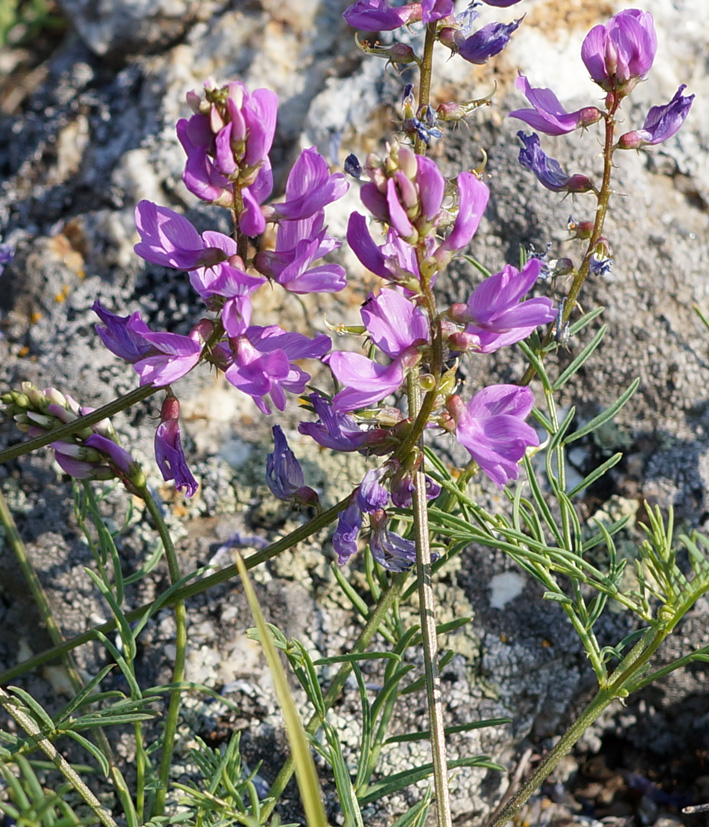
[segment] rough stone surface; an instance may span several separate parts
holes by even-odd
[[[0,278],[0,391],[26,380],[57,387],[94,406],[134,387],[133,373],[103,348],[92,333],[94,298],[123,314],[140,308],[148,323],[186,333],[200,309],[181,274],[145,264],[132,254],[134,205],[143,197],[183,211],[199,229],[228,228],[219,211],[197,203],[181,182],[183,155],[174,134],[174,121],[187,113],[183,95],[212,77],[268,86],[280,94],[281,110],[273,156],[278,186],[300,148],[314,144],[337,164],[349,153],[381,149],[395,121],[404,77],[373,58],[362,60],[341,17],[345,1],[199,3],[183,1],[103,3],[63,0],[72,28],[43,65],[42,78],[23,95],[0,96],[9,108],[0,118],[0,228],[18,254]],[[610,327],[601,347],[563,391],[562,404],[576,406],[578,423],[590,420],[638,376],[641,388],[606,433],[583,442],[572,459],[579,475],[620,449],[626,458],[580,505],[586,516],[619,503],[635,515],[642,499],[674,507],[681,528],[709,528],[708,337],[692,307],[708,312],[709,108],[704,57],[709,50],[705,0],[643,0],[656,17],[660,43],[657,64],[623,117],[638,125],[650,105],[669,100],[681,81],[698,97],[683,131],[663,147],[619,157],[612,214],[606,230],[613,246],[614,269],[584,287],[583,308],[606,307],[601,318],[550,361],[566,366],[602,322]],[[485,753],[507,764],[525,738],[538,749],[548,745],[593,688],[591,671],[559,606],[541,599],[541,588],[525,576],[522,591],[500,605],[493,579],[517,571],[502,553],[472,547],[436,586],[444,622],[468,614],[474,622],[446,641],[457,653],[443,675],[449,724],[509,715],[512,724],[455,736],[453,754]],[[568,214],[589,219],[587,196],[563,200],[543,189],[517,166],[517,124],[503,116],[522,103],[512,84],[518,68],[536,85],[551,86],[571,109],[598,98],[578,56],[583,34],[620,5],[588,0],[524,0],[527,18],[500,59],[485,67],[439,60],[435,100],[479,98],[497,86],[495,100],[432,149],[448,173],[477,166],[486,150],[492,200],[470,252],[493,271],[517,259],[519,244],[551,245],[554,257],[573,249],[565,229]],[[228,540],[238,532],[248,550],[293,528],[305,518],[272,501],[262,482],[270,426],[247,399],[213,377],[203,376],[180,383],[186,434],[201,492],[186,504],[152,473],[176,533],[184,569],[228,561]],[[191,732],[246,730],[244,746],[253,761],[285,752],[267,670],[245,633],[247,612],[241,589],[231,584],[192,600],[188,679],[225,687],[243,714],[195,708]],[[89,563],[87,547],[77,539],[68,486],[47,457],[37,454],[0,467],[0,481],[65,634],[77,633],[107,615],[82,568]],[[336,589],[328,566],[329,544],[326,532],[261,568],[254,576],[270,620],[323,656],[346,651],[359,626]],[[705,749],[709,738],[704,665],[696,664],[606,715],[581,744],[590,753],[612,732],[661,757]],[[0,629],[0,670],[48,645],[8,544],[0,545]],[[272,302],[256,309],[263,324],[283,319],[295,328],[358,321],[357,309],[370,284],[350,253],[341,251],[354,283],[341,296]],[[286,425],[292,445],[327,505],[338,500],[362,477],[358,458],[328,457],[296,434],[292,418]],[[476,769],[458,772],[450,783],[456,819],[478,824],[507,784],[503,775]],[[171,619],[161,614],[146,627],[141,678],[169,680]],[[120,432],[150,468],[157,402],[151,401],[115,419]],[[543,143],[566,169],[593,174],[600,167],[595,133]],[[518,352],[464,362],[469,385],[519,379],[524,365]],[[662,655],[669,660],[709,642],[708,601],[699,602]],[[127,568],[137,567],[152,546],[146,520],[140,520],[120,542]],[[439,284],[451,301],[465,299],[480,276],[462,261]],[[349,686],[333,720],[356,750],[357,690]],[[427,760],[423,746],[401,746],[383,755],[385,770],[399,771]],[[367,812],[368,825],[390,823],[417,794],[415,790],[392,799],[389,810]],[[425,700],[418,696],[397,717],[397,732],[420,729]],[[160,567],[153,580],[128,595],[129,605],[140,605],[166,587],[167,575]],[[611,614],[598,632],[605,643],[614,643],[632,629],[626,618]],[[341,233],[357,202],[356,187],[331,213],[331,226]],[[45,670],[22,684],[48,702],[56,674]],[[99,646],[82,650],[81,668],[98,669],[108,656]],[[483,8],[483,21],[512,18],[517,10]],[[483,485],[481,501],[506,508],[504,497]],[[0,447],[17,440],[9,423],[1,423]],[[123,506],[117,493],[106,502],[119,525]],[[363,576],[355,564],[346,574],[357,585]],[[564,294],[563,284],[550,286],[552,296]],[[269,781],[279,762],[261,771]]]

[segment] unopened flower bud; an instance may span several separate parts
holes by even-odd
[[[581,240],[585,240],[591,237],[595,222],[586,220],[575,222],[572,216],[570,217],[567,226],[568,230],[573,234],[573,237]]]

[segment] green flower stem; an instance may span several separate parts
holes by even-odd
[[[184,681],[187,640],[187,623],[185,602],[184,598],[176,598],[174,603],[176,631],[176,650],[172,681],[175,686],[171,691],[163,737],[163,742],[159,773],[159,784],[156,794],[153,816],[163,816],[166,796],[168,787],[181,700],[181,690],[178,686]],[[170,581],[174,586],[181,578],[179,565],[173,542],[159,507],[147,488],[143,487],[139,491],[153,520],[162,542],[168,566]]]
[[[253,554],[244,561],[247,569],[252,569],[311,536],[334,521],[342,510],[349,504],[351,494],[310,521],[264,549]],[[111,620],[74,637],[59,646],[55,646],[30,658],[0,674],[1,685],[78,647],[97,638],[98,633],[108,634],[116,629],[116,622]],[[171,606],[178,602],[202,593],[239,575],[234,564],[215,573],[184,586],[175,592],[166,602],[165,606]],[[126,613],[126,618],[129,623],[142,619],[151,610],[153,602]]]
[[[394,577],[369,616],[365,625],[350,651],[356,653],[364,652],[391,609],[396,599],[400,595],[408,577],[408,571]],[[294,771],[294,762],[290,756],[284,763],[269,789],[266,801],[261,809],[262,824],[267,821],[285,789]],[[324,711],[329,710],[338,698],[352,669],[352,662],[343,662],[323,699]],[[322,718],[315,712],[304,729],[309,736],[314,736],[322,724]]]
[[[528,800],[554,769],[562,758],[567,755],[584,732],[616,697],[608,690],[598,692],[598,693],[580,716],[567,730],[551,751],[547,754],[533,774],[529,779],[495,818],[488,827],[503,827],[521,810]]]
[[[23,711],[16,700],[9,695],[0,686],[0,705],[27,735],[32,738],[35,742],[81,797],[104,827],[119,827],[72,767],[42,732],[35,720]]]
[[[61,647],[65,642],[62,634],[55,620],[45,593],[17,529],[16,525],[1,489],[0,490],[0,522],[4,529],[7,539],[15,554],[54,646]],[[126,812],[133,811],[133,804],[124,778],[115,764],[112,749],[104,731],[98,725],[90,730],[109,764],[111,777]],[[76,694],[83,688],[83,684],[73,661],[69,649],[63,653],[64,666],[73,689]]]
[[[0,464],[4,463],[45,446],[52,442],[66,439],[79,431],[104,419],[114,415],[149,397],[161,389],[151,385],[141,386],[98,409],[81,417],[74,421],[46,433],[38,437],[13,445],[0,453]]]
[[[602,236],[605,221],[612,193],[611,184],[611,179],[613,168],[613,149],[615,126],[614,117],[618,110],[621,101],[616,98],[605,116],[605,132],[603,156],[604,166],[601,186],[597,196],[597,204],[594,225],[581,265],[575,274],[568,294],[561,321],[562,326],[569,319],[576,305],[579,293],[588,275],[591,261],[598,243]],[[519,384],[528,385],[532,380],[537,372],[534,366],[530,364]],[[545,348],[549,346],[554,338],[554,333],[551,327],[544,338],[539,356],[543,358]]]
[[[649,629],[621,662],[608,680],[607,684],[601,687],[592,701],[561,737],[559,741],[545,757],[529,779],[494,819],[488,827],[502,827],[519,813],[528,800],[555,768],[563,757],[568,754],[585,731],[615,699],[627,697],[628,693],[627,686],[633,678],[645,669],[649,660],[670,632],[679,618],[673,618],[672,621],[660,623],[656,628]]]
[[[413,499],[413,520],[416,548],[419,606],[427,695],[430,735],[433,763],[434,786],[436,797],[438,827],[450,827],[452,823],[448,782],[448,772],[440,678],[438,672],[438,649],[436,625],[436,615],[431,573],[430,533],[424,471],[420,468],[415,472]],[[416,376],[409,374],[407,381],[407,390],[410,414],[420,407],[420,392]],[[423,452],[423,436],[421,436],[421,449]]]

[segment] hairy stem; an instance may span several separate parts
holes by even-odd
[[[99,801],[71,766],[57,750],[48,738],[44,735],[34,719],[23,710],[17,700],[8,694],[0,686],[0,704],[9,716],[13,718],[18,725],[36,744],[62,774],[92,811],[104,827],[119,827],[108,812],[104,809]]]
[[[427,693],[427,701],[433,764],[434,787],[436,794],[438,827],[450,827],[452,821],[448,783],[448,772],[440,678],[438,671],[438,650],[435,605],[431,573],[430,533],[424,471],[419,467],[414,476],[413,509],[413,520],[416,546],[418,595]],[[409,374],[407,387],[410,413],[414,413],[420,404],[420,394],[416,377]],[[423,436],[420,447],[423,452]]]

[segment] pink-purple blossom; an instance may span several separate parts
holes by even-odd
[[[286,289],[293,293],[302,294],[313,292],[338,292],[346,286],[346,272],[341,265],[327,262],[312,267],[313,263],[339,247],[341,242],[327,235],[327,229],[324,225],[324,212],[320,210],[307,218],[293,221],[283,220],[279,222],[277,231],[275,249],[271,251],[259,251],[254,260],[254,266],[262,273],[274,279]]]
[[[198,485],[187,464],[181,442],[179,423],[180,404],[175,396],[168,394],[162,405],[161,414],[161,420],[157,428],[154,441],[155,458],[164,480],[170,480],[174,481],[176,489],[184,491],[186,497],[191,497],[196,493]]]
[[[530,388],[513,385],[492,385],[480,390],[466,405],[457,394],[448,398],[447,406],[456,426],[456,438],[467,450],[483,472],[501,489],[507,481],[518,479],[520,462],[528,447],[539,446],[539,439],[534,429],[524,421],[531,411],[534,403],[534,397]]]
[[[532,88],[525,76],[519,75],[515,83],[516,87],[524,94],[532,105],[533,109],[521,109],[511,112],[508,116],[520,119],[536,130],[551,135],[559,135],[569,133],[580,127],[585,127],[597,122],[603,115],[597,107],[585,107],[570,113],[565,110],[552,90],[544,88]]]
[[[419,362],[419,348],[429,341],[429,327],[427,318],[421,309],[395,289],[383,289],[378,296],[369,296],[360,311],[372,343],[393,360],[388,366],[384,366],[360,354],[348,352],[334,352],[325,359],[337,380],[344,387],[333,399],[333,408],[337,411],[349,411],[365,407],[380,401],[400,387],[408,370]]]
[[[503,347],[520,341],[530,335],[536,327],[553,321],[555,317],[552,301],[545,296],[519,301],[537,281],[542,268],[542,261],[532,257],[520,271],[508,264],[502,271],[487,278],[474,290],[458,320],[466,322],[465,334],[470,340],[471,347],[481,353],[491,353]]]
[[[187,218],[171,210],[146,200],[141,200],[135,209],[135,223],[142,240],[134,248],[135,253],[150,263],[182,270],[190,270],[216,263],[225,258],[220,249],[211,250],[207,248],[203,239]]]
[[[321,210],[327,205],[341,198],[349,188],[349,184],[342,173],[330,173],[326,162],[314,146],[302,151],[292,168],[287,179],[284,202],[267,207],[267,214],[271,218],[294,220],[306,219]]]
[[[584,40],[581,51],[582,59],[593,80],[606,91],[629,92],[637,82],[645,77],[652,66],[657,48],[657,39],[652,15],[648,12],[636,9],[626,9],[613,16],[607,24],[600,24],[591,29]]]
[[[321,334],[312,339],[298,333],[290,333],[275,325],[265,327],[255,326],[247,327],[243,334],[217,346],[214,351],[215,360],[224,371],[226,379],[241,391],[252,397],[258,408],[265,414],[272,413],[268,403],[269,398],[278,410],[284,410],[286,402],[285,391],[301,394],[311,376],[296,364],[297,360],[309,358],[320,359],[329,350],[331,342],[328,336]]]

